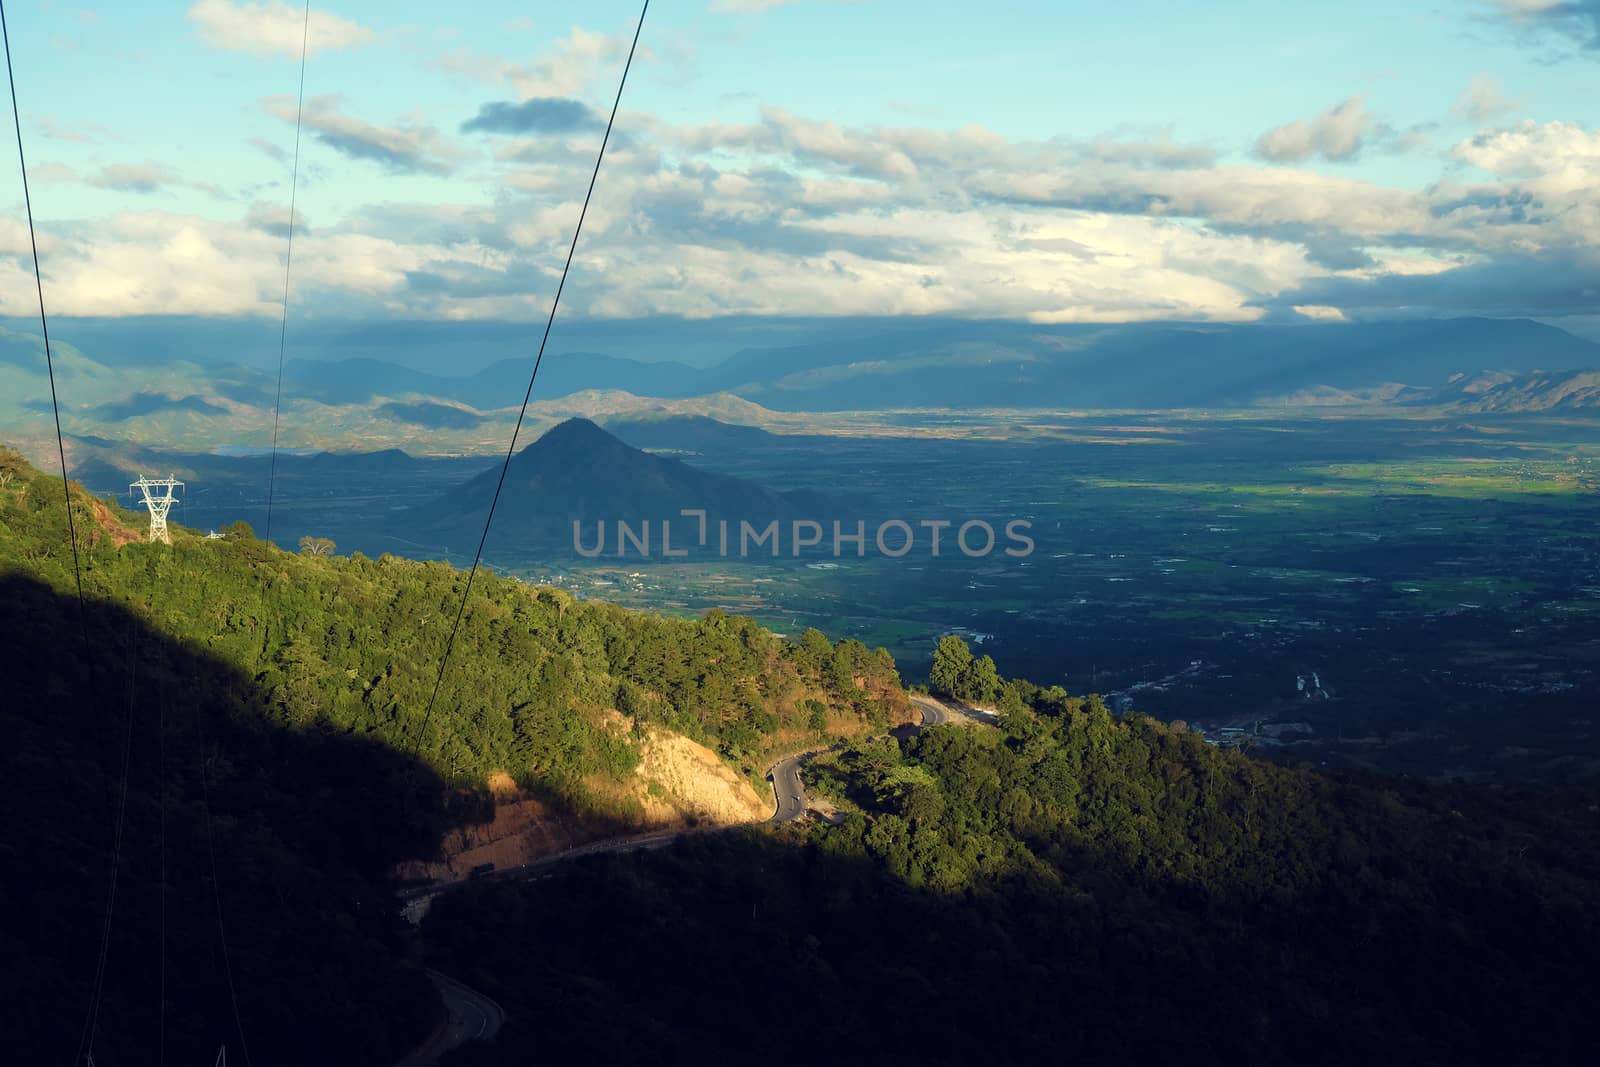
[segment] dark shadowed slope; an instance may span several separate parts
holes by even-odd
[[[506,1031],[459,1063],[525,1063],[529,1047],[550,1063],[716,1063],[748,1058],[748,1049],[826,1049],[830,1064],[1141,1064],[1585,1063],[1595,1043],[1597,824],[1593,793],[1509,793],[1269,767],[1138,715],[1114,720],[1101,703],[1046,695],[1030,710],[1011,705],[996,728],[935,725],[896,743],[862,742],[808,764],[807,781],[849,808],[840,824],[683,838],[662,850],[578,859],[525,884],[477,884],[438,902],[422,926],[437,959],[507,1008]]]
[[[442,824],[440,781],[393,749],[358,736],[272,725],[257,681],[152,627],[144,612],[91,600],[88,607],[89,658],[83,657],[76,600],[15,571],[0,576],[0,667],[6,682],[0,701],[0,848],[6,874],[0,892],[0,1020],[7,1063],[68,1062],[80,1038],[96,964],[124,755],[130,752],[126,831],[94,1057],[98,1064],[154,1064],[164,1017],[167,1062],[212,1062],[223,1042],[244,1062],[217,922],[216,898],[220,897],[240,1018],[253,1063],[385,1062],[417,1044],[441,1010],[428,979],[405,959],[385,873],[396,860],[430,848]],[[210,850],[214,844],[217,879],[213,890]]]

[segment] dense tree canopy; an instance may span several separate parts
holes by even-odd
[[[639,728],[651,722],[707,744],[748,773],[764,770],[768,755],[910,717],[891,657],[849,640],[834,644],[814,629],[788,644],[748,619],[715,610],[698,620],[671,619],[574,599],[570,594],[483,572],[474,584],[431,717],[426,712],[467,575],[446,564],[397,558],[331,557],[332,541],[308,537],[300,555],[278,551],[238,521],[212,541],[175,528],[173,545],[115,544],[117,524],[139,531],[141,519],[79,492],[73,497],[89,593],[130,606],[162,630],[242,670],[268,696],[268,717],[291,727],[368,736],[417,754],[449,782],[474,786],[498,769],[580,811],[603,803],[585,783],[627,775],[637,763]],[[71,556],[60,486],[11,455],[0,464],[13,481],[0,495],[0,566],[37,574],[61,590],[72,588]],[[612,709],[627,720],[619,730]]]
[[[655,618],[488,574],[475,583],[432,717],[422,724],[466,578],[447,564],[283,553],[237,522],[215,541],[177,530],[171,547],[144,543],[141,517],[75,492],[88,610],[78,617],[61,485],[0,450],[0,614],[6,625],[1,857],[26,876],[0,883],[6,1030],[19,1063],[43,1061],[75,1027],[93,977],[120,768],[131,767],[120,922],[114,929],[102,1064],[147,1061],[153,1019],[169,1020],[174,1047],[191,1060],[235,1024],[220,991],[236,983],[260,1061],[393,1062],[436,1018],[438,1003],[405,955],[386,872],[479,810],[469,787],[499,767],[578,813],[605,809],[603,783],[628,776],[650,723],[698,738],[747,771],[775,752],[855,736],[808,766],[808,787],[835,800],[838,822],[685,841],[663,852],[585,859],[535,883],[478,885],[439,901],[424,930],[431,960],[502,1000],[512,1017],[498,1042],[467,1046],[452,1063],[724,1061],[777,1050],[822,1051],[834,1062],[1585,1063],[1600,1036],[1592,1016],[1600,942],[1600,800],[1592,792],[1525,794],[1321,773],[1266,764],[1136,714],[1114,716],[1101,700],[1007,678],[954,635],[939,642],[932,687],[1000,709],[999,727],[969,723],[880,736],[908,710],[889,654],[809,630],[792,644],[721,610],[692,621]],[[150,1011],[151,988],[167,950],[173,962],[170,1012]],[[220,956],[217,912],[234,919],[232,969]]]
[[[810,765],[811,788],[834,795],[844,819],[784,834],[692,841],[665,852],[587,860],[542,883],[490,886],[440,905],[426,929],[434,952],[505,1002],[514,1019],[499,1043],[463,1052],[460,1063],[723,1061],[756,1048],[819,1049],[838,1063],[1565,1063],[1586,1062],[1600,1033],[1591,1011],[1600,941],[1600,823],[1593,794],[1500,795],[1488,790],[1316,773],[1265,764],[1138,715],[1114,717],[1102,702],[1012,680],[1001,695],[1002,726],[936,726],[906,738],[864,740]]]
[[[888,654],[813,633],[790,645],[745,619],[714,610],[700,620],[672,620],[631,612],[485,573],[475,582],[432,717],[422,724],[466,576],[448,565],[383,558],[280,552],[239,521],[213,541],[175,527],[172,546],[144,542],[145,518],[72,489],[87,608],[80,620],[62,484],[0,449],[0,611],[6,691],[0,699],[6,875],[0,888],[0,946],[9,965],[0,984],[9,1051],[20,1062],[45,1062],[73,1043],[94,976],[115,813],[127,811],[97,1063],[152,1063],[163,1022],[174,1055],[209,1063],[217,1044],[243,1042],[226,990],[237,986],[243,1027],[259,1062],[395,1062],[441,1014],[436,995],[404,952],[390,873],[400,861],[428,854],[447,829],[484,813],[472,786],[504,767],[532,789],[603,826],[616,814],[599,785],[628,776],[639,758],[638,731],[648,723],[696,737],[747,770],[764,766],[767,753],[877,728],[909,714]],[[156,1002],[163,959],[170,964],[167,1004]],[[226,915],[231,954],[222,958],[220,913]],[[118,800],[124,765],[130,769],[125,805]]]
[[[963,638],[953,634],[942,637],[937,644],[930,672],[929,688],[935,693],[960,700],[982,704],[991,703],[998,698],[1003,685],[996,665],[991,656],[974,657]]]

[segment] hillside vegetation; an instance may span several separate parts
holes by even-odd
[[[26,1063],[67,1056],[90,1003],[112,854],[121,856],[95,1056],[101,1064],[150,1062],[164,1034],[169,1054],[197,1061],[250,1042],[257,1062],[394,1062],[441,1017],[436,995],[406,952],[392,872],[489,816],[490,782],[561,817],[590,836],[705,809],[714,820],[765,811],[750,782],[774,754],[882,729],[911,715],[888,654],[810,632],[794,645],[721,611],[694,622],[645,616],[484,573],[478,575],[432,718],[422,721],[466,575],[444,564],[282,552],[237,524],[215,541],[175,527],[172,546],[144,543],[147,518],[71,487],[87,604],[79,611],[61,482],[0,449],[0,622],[4,622],[0,845],[8,876],[0,892],[0,947],[10,964],[0,990],[10,1051]]]
[[[847,811],[840,825],[687,841],[658,854],[595,858],[532,885],[488,885],[439,903],[423,926],[437,959],[503,1001],[512,1020],[496,1045],[462,1051],[459,1064],[720,1062],[753,1047],[824,1049],[836,1063],[1554,1064],[1586,1062],[1600,1035],[1592,1011],[1600,942],[1600,822],[1593,793],[1521,793],[1323,774],[1268,765],[1140,715],[1113,716],[1102,703],[1010,680],[1000,693],[1001,726],[935,726],[903,740],[870,740],[812,762],[809,780]]]
[[[88,594],[130,605],[162,631],[240,669],[262,695],[261,715],[286,728],[358,735],[411,751],[450,784],[481,788],[495,770],[575,811],[627,818],[638,813],[605,784],[630,781],[649,725],[707,744],[745,775],[765,770],[766,757],[828,738],[882,728],[911,716],[890,657],[852,640],[833,644],[814,630],[789,644],[745,618],[714,611],[695,621],[644,615],[480,571],[430,718],[426,712],[452,623],[459,609],[467,574],[447,564],[355,555],[346,558],[282,552],[237,523],[218,541],[179,531],[170,546],[127,542],[148,520],[74,490]],[[72,589],[72,564],[60,483],[10,455],[0,460],[9,482],[0,492],[0,568],[37,574],[60,592]]]
[[[287,730],[268,720],[264,695],[236,668],[156,629],[144,615],[92,598],[81,613],[75,597],[16,569],[0,570],[0,785],[0,1028],[7,1034],[6,1063],[84,1062],[82,1036],[92,1031],[94,1063],[105,1065],[211,1062],[224,1042],[237,1063],[393,1063],[443,1016],[436,993],[405,952],[402,923],[389,905],[393,865],[434,846],[452,819],[443,782],[391,746],[346,733]],[[102,998],[94,998],[103,930],[107,937]]]
[[[1600,799],[1593,791],[1539,792],[1428,785],[1268,765],[1140,715],[1113,716],[1100,700],[1010,679],[955,640],[942,649],[936,688],[998,706],[999,727],[973,723],[879,736],[910,713],[888,654],[809,632],[794,644],[720,611],[694,622],[641,615],[486,574],[475,585],[433,717],[422,721],[465,576],[444,564],[280,552],[238,525],[214,542],[181,531],[172,547],[140,543],[141,517],[74,491],[89,607],[78,615],[60,481],[0,453],[1,730],[0,857],[21,876],[0,885],[0,949],[13,964],[0,984],[0,1020],[21,1063],[62,1057],[90,1002],[111,855],[122,856],[97,1063],[148,1062],[164,1020],[172,1059],[195,1060],[247,1033],[259,1062],[394,1062],[440,1015],[393,909],[394,869],[485,812],[491,781],[602,831],[635,823],[680,787],[676,771],[708,750],[745,781],[774,754],[854,738],[808,765],[809,788],[832,798],[839,822],[687,838],[656,854],[585,857],[530,883],[473,883],[438,900],[422,928],[428,961],[500,1000],[509,1015],[498,1040],[466,1046],[450,1063],[728,1062],[762,1049],[824,1050],[832,1062],[1352,1063],[1582,1063],[1600,1036],[1590,1008],[1600,989]],[[662,749],[706,745],[669,765]],[[112,831],[117,810],[128,814],[120,851]],[[653,774],[660,795],[628,791]]]

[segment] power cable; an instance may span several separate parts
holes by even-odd
[[[284,366],[291,266],[297,187],[298,163],[302,121],[310,4],[307,0],[304,11],[293,159],[291,178],[291,192],[280,330],[280,348],[274,412],[273,433],[264,539],[270,541]]]
[[[644,1],[602,141],[540,344],[527,388],[489,508],[458,611],[450,632],[427,708],[412,750],[413,760],[419,751],[439,693],[445,672],[470,595],[472,584],[479,569],[487,537],[517,443],[563,290],[613,127],[650,1]]]
[[[81,563],[59,411],[59,403],[42,284],[42,274],[31,200],[9,38],[9,25],[5,17],[4,2],[0,0],[0,38],[3,42],[30,243],[50,389],[76,587],[80,633],[87,666],[90,648]],[[112,854],[92,995],[74,1063],[87,1055],[92,1063],[92,1051],[103,996],[124,842],[135,722],[136,630],[129,628],[128,707],[118,804],[114,824]]]
[[[222,953],[226,983],[234,1020],[246,1066],[250,1067],[251,1061],[242,1021],[227,939],[225,917],[217,870],[215,839],[207,766],[207,749],[202,702],[196,701],[197,734],[200,745],[200,777],[202,788],[202,803],[213,900],[220,948]]]
[[[102,1004],[120,873],[120,864],[125,838],[126,816],[133,746],[136,704],[138,625],[137,617],[130,605],[129,616],[127,685],[128,689],[128,707],[124,743],[123,765],[115,827],[110,876],[102,923],[101,940],[93,983],[91,999],[74,1064],[87,1057],[92,1064],[100,1010]]]
[[[42,287],[42,274],[32,211],[13,67],[3,1],[0,0],[0,34],[3,38],[16,139],[30,240],[41,326],[45,351],[69,532],[72,550],[78,602],[80,627],[86,656],[89,644],[80,559],[65,455],[53,361]]]
[[[167,932],[167,880],[166,847],[167,797],[165,741],[167,702],[164,670],[160,678],[157,727],[158,767],[158,792],[159,920],[158,1045],[158,1067],[165,1066],[166,1030]]]
[[[286,251],[280,332],[280,343],[264,539],[270,542],[281,407],[298,177],[298,162],[301,138],[310,5],[308,0],[303,9],[302,37],[291,182],[291,195],[286,241]],[[208,857],[219,940],[232,1012],[246,1066],[250,1067],[251,1059],[243,1026],[227,938],[225,917],[217,871],[214,832],[205,757],[203,717],[200,721],[201,759],[200,771]],[[225,1044],[219,1052],[218,1063],[225,1063]],[[197,705],[197,717],[205,713]]]

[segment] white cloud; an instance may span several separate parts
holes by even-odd
[[[1467,88],[1463,90],[1452,106],[1452,113],[1470,121],[1482,121],[1494,118],[1520,107],[1526,103],[1526,97],[1508,98],[1498,78],[1487,74],[1478,74],[1473,77]]]
[[[1488,0],[1488,5],[1511,19],[1524,19],[1549,13],[1565,5],[1565,0]]]
[[[574,26],[550,54],[525,64],[509,66],[502,75],[521,99],[539,96],[578,96],[602,70],[614,78],[620,71],[631,37],[593,32]]]
[[[228,223],[163,212],[121,213],[98,222],[92,237],[40,231],[40,250],[47,306],[52,313],[65,316],[184,315],[238,315],[275,316],[281,313],[284,244],[281,236],[257,228],[251,221]],[[351,306],[351,297],[382,299],[404,295],[408,273],[440,259],[481,258],[488,251],[474,245],[411,244],[360,234],[296,235],[291,300],[325,306]],[[0,315],[37,314],[31,280],[18,256],[0,257]],[[0,228],[0,249],[11,250],[13,227]]]
[[[51,185],[79,180],[79,175],[74,169],[63,164],[50,162],[39,165],[30,166],[28,173],[31,181],[39,185]]]
[[[152,164],[115,164],[103,168],[95,175],[87,179],[88,183],[97,187],[126,192],[151,193],[162,191],[166,187],[182,182],[180,176],[169,168]]]
[[[816,161],[840,166],[850,172],[887,180],[909,179],[917,177],[917,166],[904,151],[884,144],[881,140],[853,131],[849,131],[833,123],[805,119],[778,108],[762,108],[762,118],[775,137],[777,144],[802,161]]]
[[[1257,155],[1275,162],[1299,162],[1317,156],[1333,161],[1351,160],[1359,153],[1373,126],[1372,118],[1365,110],[1362,97],[1350,97],[1333,108],[1312,118],[1280,126],[1262,135],[1256,146]]]
[[[1210,168],[1164,171],[1115,167],[1063,169],[1052,167],[981,174],[968,184],[970,189],[986,198],[1045,206],[1196,219],[1235,228],[1271,229],[1276,227],[1325,228],[1363,238],[1427,228],[1431,220],[1425,198],[1418,193],[1379,186],[1363,181],[1281,168],[1226,166]]]
[[[535,97],[583,97],[586,90],[602,75],[611,82],[618,76],[633,36],[613,35],[589,31],[575,25],[545,53],[525,62],[512,62],[501,57],[458,48],[442,55],[434,63],[440,68],[485,84],[508,88],[519,100]],[[635,62],[648,62],[656,55],[648,44],[641,40]]]
[[[1506,14],[1517,16],[1531,15],[1545,13],[1565,5],[1565,0],[1488,0],[1492,5]]]
[[[306,99],[302,119],[304,127],[318,140],[349,158],[373,161],[393,171],[449,174],[462,153],[433,127],[414,119],[389,127],[379,126],[343,113],[337,95],[324,95]],[[288,95],[275,95],[262,102],[268,112],[290,124],[296,120],[296,100]]]
[[[1527,32],[1530,37],[1537,37],[1540,31],[1572,39],[1589,49],[1600,48],[1600,0],[1488,0],[1479,6],[1493,16]]]
[[[310,56],[362,46],[373,39],[372,31],[354,22],[311,7],[308,23],[305,8],[274,0],[262,3],[236,2],[229,0],[201,0],[189,9],[188,15],[204,41],[216,48],[247,51],[259,55],[279,54],[299,59],[304,41],[306,56]]]
[[[688,315],[947,314],[1093,322],[1169,318],[1247,322],[1276,300],[1306,316],[1331,316],[1340,300],[1305,287],[1321,279],[1355,280],[1434,273],[1500,256],[1599,257],[1600,133],[1572,123],[1525,123],[1462,140],[1452,154],[1476,175],[1412,190],[1282,166],[1218,164],[1209,146],[1176,142],[1169,130],[1118,130],[1096,138],[1016,141],[979,126],[945,129],[851,126],[769,106],[745,123],[675,125],[659,116],[626,111],[604,165],[565,299],[578,316]],[[396,313],[444,318],[541,317],[565,253],[599,140],[593,131],[556,137],[508,138],[462,185],[461,203],[406,206],[375,201],[343,216],[324,208],[314,232],[297,221],[293,300],[302,313]],[[282,284],[282,211],[245,199],[233,223],[153,211],[42,229],[47,301],[59,314],[277,314]],[[346,114],[335,97],[308,99],[306,130],[343,153],[399,170],[446,173],[461,163],[461,149],[419,118],[380,126]],[[1284,134],[1282,151],[1335,157],[1387,136],[1353,99],[1304,124],[1298,147]],[[590,78],[616,39],[575,30],[540,61],[490,72],[503,89],[514,69],[550,88]],[[26,314],[23,261],[0,258],[0,311]],[[268,99],[269,112],[292,122],[293,98]]]
[[[1593,171],[1600,167],[1600,130],[1589,130],[1578,124],[1560,121],[1540,124],[1531,120],[1525,120],[1514,127],[1482,134],[1460,143],[1452,150],[1457,159],[1495,174],[1524,177],[1557,174],[1573,170]]]
[[[1320,321],[1343,321],[1347,318],[1340,309],[1323,305],[1293,305],[1292,309],[1295,313],[1307,318]]]
[[[1502,180],[1448,188],[1437,194],[1442,198],[1446,191],[1460,207],[1447,222],[1475,235],[1477,247],[1529,256],[1567,256],[1573,261],[1600,266],[1600,131],[1569,122],[1538,123],[1526,120],[1511,128],[1485,133],[1459,143],[1453,150],[1453,156]]]

